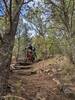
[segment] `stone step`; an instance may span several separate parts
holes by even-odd
[[[19,70],[22,69],[31,69],[33,67],[31,66],[15,66],[15,69]]]
[[[35,74],[37,74],[37,71],[35,70],[24,70],[20,69],[22,70],[14,70],[13,73],[16,73],[20,75],[25,75],[29,76]]]

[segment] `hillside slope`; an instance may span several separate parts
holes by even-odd
[[[13,70],[12,74],[9,76],[11,76],[9,82],[11,84],[12,90],[12,94],[15,95],[25,98],[25,100],[62,100],[60,99],[65,100],[74,100],[75,96],[75,82],[74,77],[75,79],[74,75],[75,76],[74,72],[75,70],[74,65],[72,65],[68,58],[67,58],[63,56],[58,55],[53,58],[52,58],[38,62],[31,65],[25,66],[17,66],[15,67],[20,67],[23,69],[17,69]]]

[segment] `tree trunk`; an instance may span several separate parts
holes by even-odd
[[[0,48],[0,52],[1,54],[0,54],[0,92],[1,94],[0,95],[6,95],[8,91],[7,87],[8,87],[9,72],[10,72],[10,67],[9,67],[11,62],[11,57],[12,57],[13,42],[14,42],[14,39],[12,40],[9,39],[10,38],[10,35],[8,36],[8,38],[7,38],[7,36],[4,39],[6,39],[7,41],[5,41],[5,43],[2,45],[2,47]],[[8,39],[8,40],[7,39]]]
[[[66,51],[66,53],[72,63],[75,64],[75,43],[71,41],[73,40],[70,38],[65,39],[67,40],[68,44],[68,51]]]
[[[18,41],[18,48],[16,60],[17,62],[19,57],[20,51],[20,34],[19,32]]]
[[[12,27],[9,28],[9,29],[5,34],[3,38],[3,43],[1,44],[0,51],[0,97],[6,95],[8,92],[8,83],[10,68],[10,66],[12,54],[14,44],[15,36],[17,28],[19,18],[19,14],[17,14],[17,15],[12,23]]]

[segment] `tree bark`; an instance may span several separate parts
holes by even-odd
[[[10,70],[10,66],[12,54],[14,44],[15,36],[17,28],[19,17],[19,12],[13,21],[12,20],[12,25],[9,29],[9,31],[8,29],[3,38],[3,41],[0,48],[0,97],[6,95],[8,92],[8,83],[10,72],[9,74]]]
[[[19,32],[18,41],[18,48],[16,60],[17,62],[19,57],[20,51],[20,34]]]

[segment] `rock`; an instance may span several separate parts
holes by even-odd
[[[61,85],[60,92],[64,94],[62,95],[66,95],[65,96],[75,100],[75,91],[74,91],[68,87],[64,85],[62,87]]]
[[[57,72],[58,71],[54,68],[52,68],[52,71],[55,75]]]
[[[33,71],[31,71],[31,75],[36,74],[37,74],[37,71],[35,70]]]
[[[61,67],[60,69],[59,67],[57,71],[62,71]]]
[[[53,78],[53,80],[57,85],[57,86],[61,85],[60,81],[55,78]]]
[[[15,64],[11,64],[10,66],[10,70],[15,70]]]
[[[47,69],[43,72],[48,73],[50,72],[50,69]]]
[[[72,91],[68,88],[63,88],[63,91],[65,95],[68,95],[72,93]]]
[[[43,96],[42,95],[42,94],[38,92],[36,95],[36,100],[45,100],[47,99]]]

